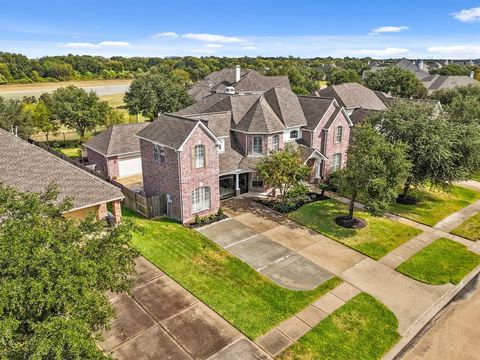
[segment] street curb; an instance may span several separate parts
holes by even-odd
[[[406,333],[392,349],[382,357],[382,360],[393,360],[398,359],[397,356],[401,354],[402,350],[406,348],[410,343],[435,316],[446,306],[451,302],[454,297],[480,273],[480,266],[478,266],[473,270],[457,285],[444,296],[441,298],[426,311],[421,318],[420,318],[408,329]]]

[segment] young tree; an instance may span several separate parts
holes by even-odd
[[[71,128],[76,130],[82,139],[85,137],[85,133],[96,128],[97,126],[105,123],[109,108],[108,103],[101,101],[94,91],[89,92],[77,87],[71,85],[64,88],[60,88],[54,91],[49,102],[46,103],[53,116],[62,123]]]
[[[410,167],[410,163],[406,157],[406,146],[401,143],[390,143],[383,135],[379,134],[371,124],[365,124],[353,128],[353,141],[349,148],[346,167],[338,172],[334,178],[334,182],[341,192],[350,196],[349,212],[347,218],[347,223],[351,225],[354,221],[354,205],[358,196],[362,196],[366,205],[366,209],[372,213],[377,214],[384,212],[397,196],[399,187],[405,183]]]
[[[26,138],[33,134],[35,130],[29,113],[25,111],[23,105],[19,100],[7,99],[0,97],[0,128],[10,131],[12,127],[17,127],[18,133],[21,137]]]
[[[418,80],[412,72],[393,66],[373,72],[367,72],[364,78],[364,85],[373,90],[377,90],[392,94],[392,95],[405,98],[424,98],[427,94],[427,90],[420,80]]]
[[[171,112],[175,112],[193,103],[193,100],[188,93],[185,86],[174,78],[169,77],[161,74],[152,74],[148,73],[135,79],[131,84],[129,89],[126,93],[124,99],[130,114],[135,115],[140,113],[150,119],[154,119],[160,113]]]
[[[0,331],[0,359],[102,359],[106,357],[96,345],[94,333],[107,325],[114,312],[105,294],[107,290],[118,292],[131,290],[135,271],[134,262],[137,252],[127,246],[131,236],[128,225],[124,224],[107,230],[102,224],[90,218],[79,223],[60,214],[69,208],[68,201],[58,203],[55,188],[51,186],[42,194],[20,192],[0,184]]]
[[[412,164],[411,170],[404,187],[403,196],[407,196],[412,185],[426,184],[446,188],[454,181],[462,179],[463,172],[459,165],[459,154],[457,150],[460,143],[456,126],[450,122],[444,115],[435,110],[435,104],[419,101],[397,100],[385,111],[378,114],[372,121],[377,125],[380,132],[384,134],[391,143],[402,142],[408,145],[407,155]]]
[[[49,143],[49,135],[55,133],[60,128],[58,121],[53,120],[50,111],[42,100],[34,103],[29,103],[24,105],[24,109],[29,113],[31,118],[33,127],[38,131],[43,132],[45,136],[47,143]]]
[[[269,187],[274,188],[275,194],[278,189],[281,201],[285,201],[288,191],[301,184],[302,181],[306,179],[310,171],[309,167],[303,163],[298,152],[291,145],[287,145],[283,150],[273,152],[268,156],[261,159],[257,165],[256,169],[258,173],[263,179],[265,184]]]

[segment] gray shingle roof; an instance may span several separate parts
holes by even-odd
[[[365,109],[374,110],[385,110],[386,106],[374,91],[358,83],[345,83],[343,84],[330,86],[324,89],[319,90],[318,93],[320,96],[335,97],[339,103],[347,108],[361,107]]]
[[[88,140],[84,145],[84,146],[93,150],[105,156],[114,156],[124,154],[140,152],[139,139],[133,136],[138,132],[147,126],[149,123],[140,123],[138,124],[132,124],[114,125],[96,136]]]
[[[291,91],[290,88],[280,87],[274,87],[264,93],[263,96],[268,102],[276,114],[285,125],[287,127],[306,126],[307,121],[303,113],[298,96]]]
[[[220,137],[229,136],[230,132],[232,115],[231,111],[221,111],[223,112],[218,112],[202,114],[184,115],[185,117],[198,120],[202,120],[207,126],[215,135],[215,136]]]
[[[0,182],[22,191],[42,192],[51,182],[58,186],[60,201],[68,197],[73,199],[73,209],[86,207],[97,204],[124,198],[121,190],[113,185],[46,151],[19,138],[12,135],[0,128]]]
[[[162,114],[142,130],[137,133],[137,136],[174,149],[178,150],[193,130],[199,121],[200,120],[191,119],[169,114]]]
[[[403,58],[394,66],[396,66],[402,69],[407,70],[415,74],[416,77],[420,80],[421,80],[429,76],[429,73],[419,68],[416,64],[409,60],[405,58]]]
[[[234,68],[221,69],[223,70],[216,71],[210,74],[203,79],[194,84],[188,91],[188,92],[195,100],[199,100],[208,95],[216,88],[222,83],[229,84],[233,84],[236,80],[236,69]],[[243,75],[247,72],[245,70],[241,70],[241,75]]]
[[[254,70],[251,70],[246,73],[239,81],[232,84],[236,91],[244,92],[253,91],[266,91],[274,87],[280,87],[282,86],[290,89],[290,84],[287,76],[266,76],[261,74]]]
[[[246,132],[253,133],[270,133],[282,131],[285,127],[281,120],[277,117],[275,113],[263,96],[260,96],[253,105],[235,126],[235,129]]]
[[[334,103],[334,99],[325,97],[303,96],[299,96],[299,100],[305,117],[306,117],[307,123],[306,129],[314,131],[322,119],[329,107]]]

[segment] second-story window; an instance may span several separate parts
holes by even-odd
[[[296,139],[299,137],[299,133],[298,130],[292,130],[290,133],[290,139]]]
[[[153,148],[153,152],[154,160],[156,163],[165,164],[165,148],[162,146],[155,144]]]
[[[342,141],[343,132],[343,128],[342,126],[338,126],[336,129],[335,138],[335,143],[341,143]]]
[[[275,151],[279,150],[279,135],[274,135],[272,138],[272,150]]]
[[[255,136],[254,138],[253,136],[252,153],[255,154],[262,154],[263,140],[261,136]]]
[[[195,168],[201,168],[205,167],[205,146],[203,145],[196,145],[194,149],[194,162]]]

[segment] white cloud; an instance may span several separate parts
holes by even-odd
[[[241,48],[244,50],[255,50],[258,48],[255,46],[245,46]]]
[[[159,32],[161,33],[157,33],[151,36],[154,38],[175,38],[179,36],[177,33],[173,32]]]
[[[246,41],[238,37],[234,37],[214,34],[198,33],[188,33],[181,36],[188,39],[191,39],[208,42],[213,43],[238,43]]]
[[[455,12],[451,14],[454,18],[462,22],[476,22],[480,21],[480,7],[475,7],[477,8],[464,9],[458,12]]]
[[[224,45],[220,44],[207,44],[203,46],[206,46],[204,47],[211,48],[220,48]]]
[[[409,52],[410,50],[406,48],[385,48],[383,49],[360,49],[359,53],[365,56],[391,56],[405,54]]]
[[[129,42],[119,41],[103,41],[98,43],[80,42],[71,42],[63,45],[63,47],[69,48],[86,49],[113,48],[111,47],[118,48],[127,47],[131,45]]]
[[[396,33],[404,31],[409,29],[409,27],[405,26],[384,26],[382,27],[376,27],[376,28],[372,30],[372,34],[392,33]]]
[[[468,57],[480,55],[480,45],[453,45],[449,46],[432,46],[427,48],[427,52],[431,53],[450,56],[464,56]]]

